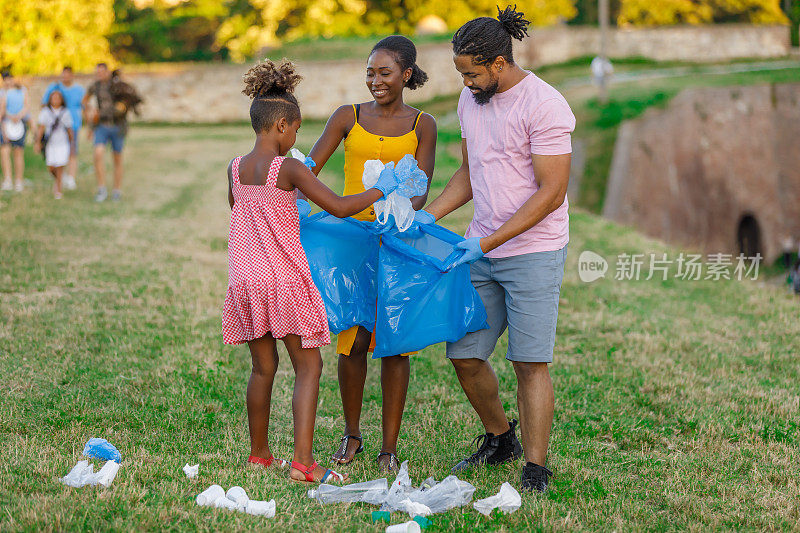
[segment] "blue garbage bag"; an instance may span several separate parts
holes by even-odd
[[[408,234],[395,231],[383,236],[378,260],[378,303],[375,358],[417,351],[436,343],[457,341],[470,332],[488,328],[487,315],[482,301],[470,280],[469,264],[450,269],[451,265],[464,251],[453,247],[464,238],[438,225],[421,225],[418,231]]]
[[[83,455],[87,457],[92,457],[109,461],[114,461],[119,463],[121,459],[121,455],[117,448],[105,439],[99,438],[91,438],[86,444],[83,451]]]
[[[313,281],[320,292],[324,303],[331,332],[339,333],[358,324],[371,331],[375,328],[375,309],[377,298],[377,273],[379,236],[372,231],[370,224],[350,218],[340,219],[325,212],[321,212],[301,220],[300,231],[301,242],[308,260]]]

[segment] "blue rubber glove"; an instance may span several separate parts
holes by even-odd
[[[435,217],[426,211],[420,210],[415,212],[414,219],[410,227],[400,234],[404,236],[412,238],[418,238],[423,236],[423,232],[420,229],[421,226],[435,224]]]
[[[435,224],[436,220],[435,216],[431,214],[423,209],[419,209],[421,210],[416,211],[414,217],[414,222],[418,224],[424,224],[422,225],[431,224]]]
[[[385,199],[392,192],[397,189],[398,185],[397,177],[393,166],[387,166],[382,170],[376,183],[372,188],[376,188],[382,192]]]
[[[303,162],[303,163],[309,170],[313,169],[316,165],[315,161],[309,156],[306,156]]]
[[[377,234],[384,234],[392,231],[396,229],[396,224],[394,216],[389,213],[387,221],[384,225],[377,221],[374,222],[374,226]]]
[[[465,253],[457,260],[453,264],[451,268],[454,268],[462,264],[469,264],[474,262],[483,257],[485,254],[481,247],[479,237],[473,237],[456,244],[455,247],[465,250]]]
[[[302,199],[298,199],[297,202],[296,201],[300,220],[309,216],[311,209],[310,205],[307,201]]]

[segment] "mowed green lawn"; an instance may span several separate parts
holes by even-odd
[[[129,140],[124,202],[95,204],[85,142],[78,190],[54,202],[40,160],[31,159],[32,190],[0,196],[0,503],[0,530],[247,530],[384,531],[370,522],[371,505],[319,505],[280,475],[244,466],[249,449],[244,394],[250,366],[247,348],[222,346],[219,319],[226,288],[226,236],[228,220],[225,169],[228,159],[251,149],[250,127],[233,125],[200,127],[133,126]],[[519,512],[485,518],[469,507],[431,517],[431,531],[467,530],[518,531],[562,529],[609,530],[797,529],[800,518],[800,385],[800,300],[764,281],[614,281],[614,258],[621,253],[667,252],[674,259],[679,251],[574,208],[552,376],[557,397],[549,465],[556,475],[546,496],[525,495]],[[473,450],[469,441],[482,431],[439,344],[412,359],[412,377],[399,451],[416,483],[429,476],[443,479],[453,464]],[[122,467],[111,488],[68,488],[58,481],[77,461],[89,437],[106,437],[122,451]],[[343,427],[333,348],[323,349],[325,363],[315,440],[316,456],[322,463],[335,448]],[[277,515],[273,520],[195,506],[194,497],[211,483],[243,486],[252,498],[277,500]],[[370,365],[363,418],[366,453],[346,469],[354,482],[378,478],[374,460],[380,441],[379,363]],[[271,442],[278,457],[291,456],[291,395],[293,375],[284,349],[273,396]],[[462,476],[477,487],[475,499],[495,494],[504,480],[519,487],[520,462]],[[515,380],[502,340],[493,359],[509,417],[516,417]],[[587,248],[612,262],[606,278],[587,285],[578,279],[577,258]],[[456,165],[451,148],[441,145],[434,190],[440,190]],[[303,124],[298,147],[306,151],[321,130],[320,123]],[[323,172],[330,185],[341,190],[341,153]],[[471,214],[469,205],[444,223],[462,232]],[[180,469],[186,463],[200,463],[200,477],[189,481]],[[393,523],[408,519],[395,513]]]

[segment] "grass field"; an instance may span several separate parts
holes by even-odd
[[[226,288],[226,233],[228,218],[224,170],[229,157],[249,150],[252,135],[246,126],[172,127],[135,126],[130,133],[124,202],[95,204],[85,149],[79,190],[53,202],[40,159],[31,159],[32,190],[0,196],[0,385],[6,392],[0,406],[0,530],[235,530],[273,528],[277,530],[383,531],[370,523],[370,505],[320,506],[305,497],[305,489],[273,474],[244,467],[248,446],[244,399],[250,359],[246,348],[221,345],[220,311]],[[553,376],[557,406],[549,463],[556,475],[546,496],[524,496],[522,509],[511,515],[485,518],[469,507],[432,517],[432,531],[466,530],[505,531],[568,529],[601,530],[797,530],[800,519],[799,300],[761,281],[613,281],[613,267],[606,278],[587,285],[577,279],[577,256],[586,248],[612,259],[621,252],[679,252],[580,210],[572,210],[570,251],[563,290]],[[468,443],[481,429],[438,345],[415,356],[399,455],[409,460],[412,479],[443,478],[455,462],[472,451]],[[65,488],[58,480],[74,465],[87,438],[107,437],[123,454],[121,471],[109,490]],[[253,498],[277,500],[278,514],[273,521],[194,506],[194,496],[211,483],[243,486]],[[343,426],[332,348],[327,348],[314,450],[321,461],[333,451]],[[371,365],[365,397],[364,422],[366,453],[347,470],[356,482],[378,477],[373,460],[380,438],[378,365]],[[283,350],[273,398],[272,443],[277,455],[290,457],[292,371]],[[463,476],[477,487],[475,499],[492,495],[506,479],[518,486],[520,463]],[[502,340],[493,359],[509,416],[515,416],[515,379]],[[434,188],[439,191],[454,166],[442,145]],[[323,174],[334,188],[341,189],[341,159],[333,159]],[[306,151],[320,131],[319,123],[303,126],[298,147]],[[471,214],[468,205],[445,223],[462,231]],[[184,463],[200,463],[200,478],[188,481],[181,470]]]

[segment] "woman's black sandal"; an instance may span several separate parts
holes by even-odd
[[[354,460],[356,455],[364,451],[363,444],[363,438],[360,436],[350,435],[346,435],[341,438],[339,447],[332,457],[332,461],[341,465],[345,465],[350,463]],[[349,445],[349,439],[353,439],[359,442],[359,446],[355,451],[353,456],[350,460],[343,462],[335,457],[339,455],[343,460],[346,455]]]
[[[380,471],[384,473],[395,473],[399,471],[400,467],[400,463],[398,458],[395,453],[389,452],[385,452],[381,451],[377,456],[376,461],[379,465]],[[383,465],[380,464],[380,458],[383,456],[389,456],[389,462]]]

